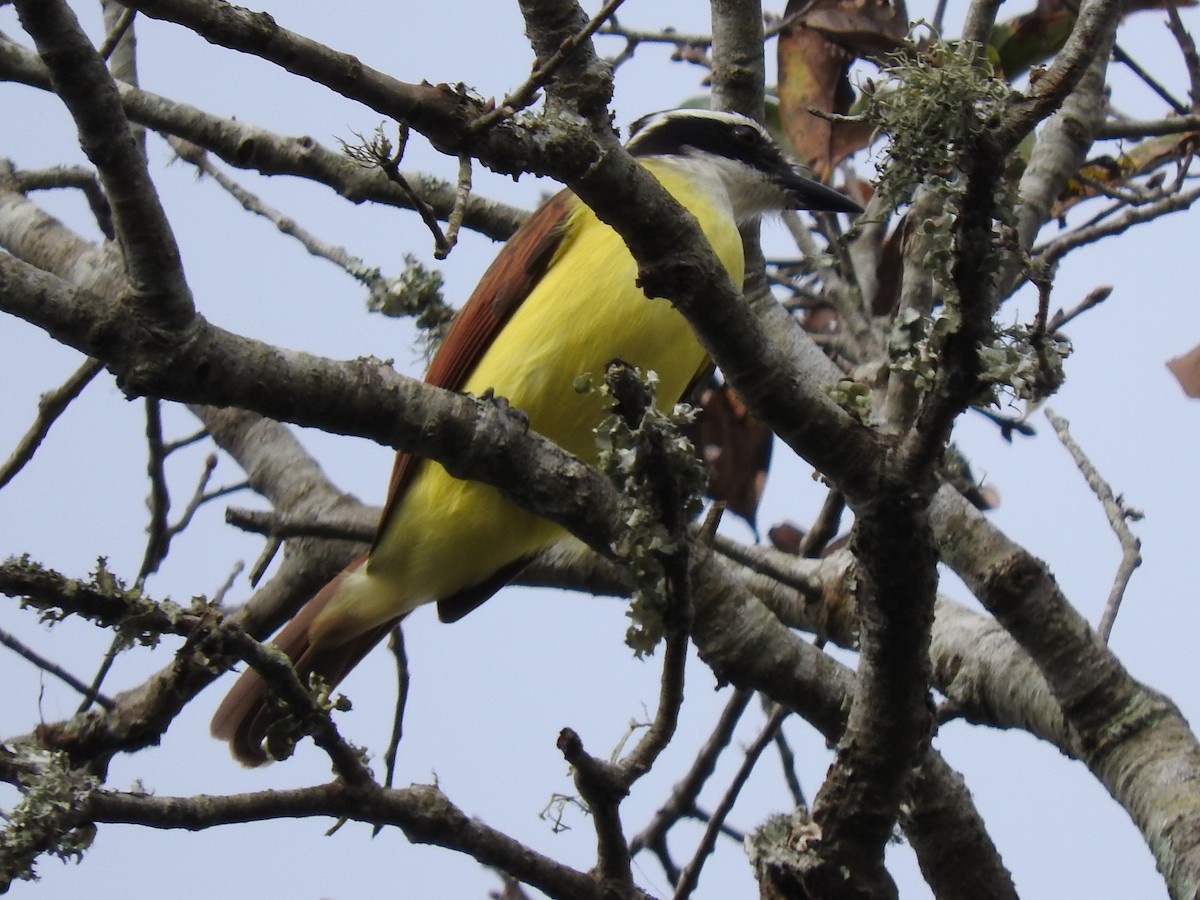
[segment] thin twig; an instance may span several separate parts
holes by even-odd
[[[1096,140],[1137,139],[1172,134],[1181,134],[1200,130],[1200,115],[1193,114],[1181,116],[1173,116],[1155,120],[1111,119],[1102,124],[1096,134]]]
[[[239,492],[249,487],[249,482],[243,481],[207,492],[207,485],[217,464],[216,454],[210,454],[206,457],[203,469],[193,494],[178,521],[168,529],[168,542],[187,528],[200,506],[213,500]]]
[[[776,730],[773,740],[775,744],[784,778],[792,797],[793,806],[808,813],[809,805],[797,773],[795,755],[781,727]]]
[[[246,211],[270,221],[280,232],[297,240],[311,255],[331,262],[373,291],[387,291],[387,281],[380,273],[344,248],[325,241],[283,212],[266,203],[258,196],[245,188],[212,161],[204,149],[188,141],[168,136],[168,141],[178,157],[198,169],[234,198]],[[423,203],[413,193],[406,180],[392,180],[409,194],[408,200]],[[459,203],[456,195],[456,210]]]
[[[1101,502],[1111,526],[1119,541],[1122,551],[1122,557],[1097,631],[1104,642],[1108,641],[1125,592],[1134,570],[1141,564],[1140,541],[1128,528],[1128,521],[1141,519],[1143,513],[1126,505],[1123,498],[1115,495],[1107,481],[1100,475],[1093,464],[1070,434],[1068,421],[1057,415],[1052,409],[1046,408],[1045,414],[1063,445],[1069,452],[1086,481]]]
[[[411,186],[399,167],[410,132],[409,124],[402,122],[398,125],[398,138],[396,152],[389,157],[380,156],[376,158],[376,164],[386,177],[404,193],[414,209],[434,238],[435,246],[435,255],[439,259],[445,259],[454,245],[442,230],[434,210]]]
[[[773,739],[782,722],[792,712],[787,707],[777,706],[759,734],[747,749],[743,762],[718,806],[712,813],[704,833],[692,859],[683,871],[673,897],[678,900],[689,897],[697,885],[701,870],[715,843],[724,822],[763,751]]]
[[[499,105],[470,123],[469,129],[473,134],[482,131],[526,108],[535,102],[541,89],[581,43],[589,39],[616,11],[625,0],[608,0],[597,13],[579,32],[567,39],[551,57],[537,67],[526,81],[506,97]]]
[[[33,650],[7,631],[0,629],[0,643],[24,658],[40,669],[56,677],[81,694],[91,697],[107,711],[115,707],[114,701],[101,694],[91,694],[89,686],[62,668],[56,663]]]
[[[1200,197],[1200,186],[1189,191],[1170,195],[1139,207],[1127,208],[1122,214],[1103,224],[1099,223],[1075,229],[1060,237],[1047,242],[1034,250],[1032,255],[1051,265],[1076,248],[1112,236],[1120,234],[1134,226],[1171,213],[1187,209]]]
[[[943,31],[944,18],[948,0],[938,0],[935,10],[931,19],[931,25],[933,30],[936,34],[941,35]]]
[[[801,540],[798,555],[805,558],[817,558],[825,548],[837,535],[845,508],[845,496],[836,488],[830,488],[816,519],[809,530]]]
[[[291,516],[270,511],[260,511],[231,507],[226,510],[225,518],[226,523],[243,530],[276,538],[312,537],[363,542],[370,542],[375,538],[376,527],[373,522],[352,520],[336,521],[315,520],[305,517]]]
[[[1179,115],[1184,115],[1189,111],[1188,107],[1177,99],[1155,78],[1138,63],[1119,45],[1119,44],[1113,43],[1113,59],[1127,67]]]
[[[103,368],[103,364],[98,360],[90,358],[60,386],[45,393],[39,398],[37,414],[33,423],[5,462],[0,467],[0,489],[8,484],[32,458],[54,423],[70,403]]]
[[[1200,108],[1200,56],[1197,52],[1196,44],[1184,25],[1177,8],[1173,6],[1167,6],[1168,26],[1180,49],[1188,72],[1190,84],[1190,95],[1193,110]]]
[[[1108,299],[1114,288],[1110,285],[1102,285],[1093,289],[1081,302],[1071,309],[1065,312],[1061,309],[1056,312],[1047,325],[1049,333],[1054,334],[1071,321]]]
[[[234,565],[230,573],[225,580],[212,597],[210,603],[214,607],[219,608],[223,602],[225,597],[232,588],[237,578],[245,568],[244,562],[239,560]]]
[[[633,29],[622,26],[613,18],[609,23],[597,30],[598,35],[620,37],[633,44],[648,43],[671,44],[677,46],[707,48],[712,45],[712,35],[700,34],[689,34],[676,31],[670,27],[655,31]]]
[[[134,21],[137,11],[132,8],[126,8],[121,12],[116,24],[106,36],[102,44],[97,50],[98,55],[107,62],[114,51]]]
[[[395,662],[397,678],[397,699],[394,713],[392,735],[385,755],[386,769],[384,787],[392,787],[395,771],[398,747],[403,735],[403,723],[411,680],[401,624],[397,624],[390,634],[388,645]]]
[[[265,546],[262,552],[249,573],[249,580],[251,587],[256,587],[264,575],[267,569],[283,544],[283,540],[279,538],[271,538]]]
[[[150,493],[146,502],[150,512],[150,521],[147,527],[148,536],[142,563],[134,587],[141,588],[148,576],[156,571],[167,554],[170,541],[168,518],[170,507],[170,498],[165,475],[165,450],[163,442],[160,401],[153,396],[145,399],[146,426],[145,430],[148,450],[147,472],[150,482]]]
[[[87,685],[83,691],[83,698],[75,714],[81,714],[87,711],[95,701],[99,703],[100,689],[120,650],[126,643],[125,639],[118,634],[112,640],[90,685]]]
[[[765,575],[796,591],[806,598],[813,600],[820,598],[821,585],[818,581],[790,568],[788,562],[791,557],[772,548],[745,545],[722,535],[717,535],[713,542],[714,549],[723,556],[759,574]]]
[[[445,247],[437,247],[434,254],[435,258],[441,260],[447,257],[451,249],[456,243],[472,188],[472,158],[468,155],[461,155],[459,159],[459,170],[456,185],[454,204],[449,217],[444,237]]]
[[[22,193],[33,191],[72,188],[80,190],[85,198],[101,233],[110,241],[116,240],[112,219],[112,211],[94,170],[84,166],[57,166],[45,169],[29,170],[14,170],[11,174],[17,190]]]
[[[1107,183],[1101,180],[1078,172],[1075,177],[1081,186],[1088,188],[1096,195],[1105,196],[1126,205],[1133,206],[1140,205],[1163,196],[1161,189],[1150,190],[1143,186],[1136,183],[1131,183],[1127,186]]]
[[[688,771],[673,788],[669,797],[643,829],[630,840],[630,853],[636,854],[645,848],[651,850],[659,860],[670,883],[674,886],[679,879],[679,870],[670,859],[666,838],[668,831],[683,818],[697,813],[697,797],[714,771],[718,759],[731,740],[735,729],[754,693],[752,689],[738,688],[732,694],[721,713],[713,730],[697,754]]]
[[[624,783],[626,791],[639,778],[648,772],[674,735],[683,698],[684,675],[686,667],[689,632],[687,627],[681,627],[668,634],[665,645],[658,708],[653,722],[633,749],[619,764],[620,780]],[[690,602],[690,597],[683,596],[684,603]],[[679,600],[679,596],[672,598],[672,604]],[[677,595],[686,593],[676,589]]]
[[[191,435],[173,441],[169,441],[164,444],[164,451],[169,454],[198,442],[209,436],[209,432],[207,428],[202,428]]]

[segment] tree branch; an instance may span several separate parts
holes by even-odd
[[[1069,423],[1048,407],[1045,412],[1060,441],[1070,454],[1092,490],[1100,501],[1110,525],[1121,546],[1122,558],[1102,617],[1097,629],[1101,640],[1107,644],[1126,588],[1134,570],[1141,564],[1140,541],[1129,529],[1128,520],[1141,518],[1141,514],[1126,505],[1123,498],[1115,495],[1110,485],[1099,473],[1069,432]]]
[[[1129,813],[1142,832],[1174,897],[1185,897],[1200,879],[1200,762],[1200,746],[1174,703],[1134,680],[1064,597],[1045,566],[1001,533],[951,489],[942,488],[930,509],[940,523],[938,538],[943,559],[1035,661],[1070,726],[1078,733],[1080,758]],[[1165,803],[1175,811],[1169,819],[1160,814]]]
[[[1029,89],[1027,95],[1014,97],[1006,121],[995,135],[995,147],[1004,154],[1014,149],[1037,124],[1053,113],[1073,90],[1095,58],[1099,48],[1108,46],[1120,16],[1122,5],[1118,0],[1083,0],[1070,36],[1049,67]]]
[[[112,209],[114,228],[120,243],[132,294],[129,299],[140,312],[173,327],[183,327],[195,313],[176,242],[147,170],[145,156],[131,132],[114,81],[69,8],[59,0],[19,0],[15,4],[24,27],[33,38],[48,69],[55,90],[74,118],[82,147],[95,167]]]
[[[8,484],[32,458],[55,422],[68,406],[103,368],[102,362],[89,358],[60,386],[43,394],[39,399],[37,416],[29,429],[21,439],[8,458],[0,467],[0,489]]]
[[[465,853],[485,865],[495,866],[554,897],[602,900],[611,896],[594,877],[560,864],[528,848],[461,811],[434,785],[394,789],[352,786],[337,782],[316,787],[225,796],[171,797],[104,791],[91,792],[79,814],[83,819],[99,823],[140,824],[158,828],[204,829],[222,825],[280,818],[325,817],[396,826],[414,843],[432,844]]]
[[[374,202],[400,208],[413,208],[412,198],[377,169],[365,169],[309,137],[289,137],[230,118],[214,116],[196,108],[118,82],[120,98],[130,120],[169,136],[174,136],[208,150],[233,167],[257,171],[265,175],[291,175],[325,185],[352,203]],[[463,224],[495,240],[504,240],[513,233],[526,216],[525,211],[472,194],[463,211]],[[36,55],[0,35],[0,77],[50,91],[49,74]],[[405,173],[405,178],[415,192],[441,219],[448,219],[454,208],[454,186],[425,174]]]

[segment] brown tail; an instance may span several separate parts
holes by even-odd
[[[272,642],[290,658],[302,680],[315,673],[330,687],[336,686],[395,625],[398,619],[388,622],[337,646],[329,647],[314,646],[310,634],[310,626],[336,592],[340,580],[365,562],[365,556],[356,560],[332,580],[289,621]],[[233,686],[216,711],[210,727],[213,737],[230,742],[232,754],[245,766],[259,766],[271,761],[262,745],[271,720],[266,703],[267,685],[253,669],[247,669]]]

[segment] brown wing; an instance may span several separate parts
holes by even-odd
[[[545,272],[561,243],[564,224],[575,200],[569,192],[562,191],[540,207],[506,243],[454,320],[424,379],[426,383],[455,391],[462,386],[507,319],[526,297]],[[418,458],[400,450],[396,456],[384,510],[376,536],[378,542],[414,472]]]

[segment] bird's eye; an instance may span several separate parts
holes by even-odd
[[[740,143],[747,145],[755,144],[759,142],[761,138],[760,133],[754,127],[747,125],[742,125],[734,128],[733,133],[734,138]]]

